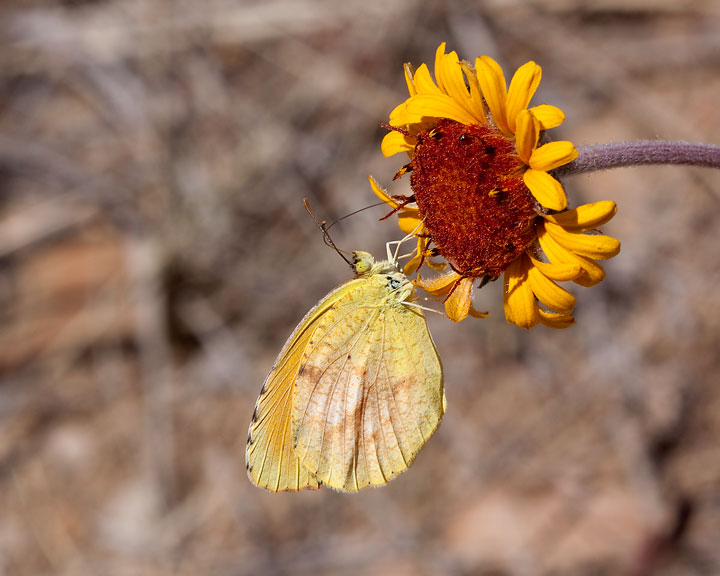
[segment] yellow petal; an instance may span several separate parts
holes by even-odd
[[[437,87],[433,81],[428,68],[426,64],[422,64],[415,73],[413,79],[413,83],[417,94],[442,94],[442,91]]]
[[[399,204],[393,199],[389,195],[385,189],[381,187],[372,175],[368,176],[368,177],[372,190],[378,198],[387,204],[394,209],[398,208]]]
[[[575,320],[571,315],[567,314],[545,312],[541,308],[537,307],[536,312],[539,318],[539,321],[545,326],[556,329],[564,329],[574,324]]]
[[[410,96],[414,96],[417,92],[414,85],[414,72],[411,63],[405,63],[403,67],[404,73],[405,78],[408,90]]]
[[[530,108],[529,111],[537,118],[540,123],[542,130],[546,130],[560,125],[564,121],[565,115],[562,110],[554,106],[544,104]]]
[[[435,81],[442,92],[447,93],[447,89],[445,86],[443,75],[443,69],[445,66],[445,41],[435,50]],[[457,55],[454,51],[449,54],[454,54],[457,59]]]
[[[409,275],[415,272],[419,267],[422,261],[423,249],[421,245],[423,239],[418,239],[417,247],[415,253],[411,259],[404,265],[403,271],[405,275]]]
[[[420,219],[418,209],[413,207],[403,207],[398,214],[398,227],[407,235],[415,235],[422,230],[422,220]]]
[[[505,291],[504,298],[504,310],[507,321],[523,328],[529,329],[536,325],[539,319],[536,313],[536,306],[534,296],[529,286],[527,273],[529,260],[522,256],[508,266],[504,274]]]
[[[461,277],[456,271],[452,271],[446,274],[427,279],[423,278],[419,275],[413,283],[427,292],[433,295],[440,296],[445,296],[450,290],[452,286]]]
[[[570,313],[576,305],[576,300],[574,296],[564,289],[560,287],[544,275],[536,267],[531,267],[528,272],[528,281],[530,288],[535,296],[539,300],[549,308],[553,310],[565,313]]]
[[[537,226],[538,234],[538,240],[543,251],[550,261],[554,263],[562,263],[579,265],[585,272],[572,281],[582,286],[587,287],[596,285],[604,279],[605,275],[603,267],[591,259],[578,255],[566,249],[555,241],[546,231],[544,225]]]
[[[443,62],[445,54],[446,43],[442,42],[436,50],[435,56],[434,69],[437,86],[443,91],[445,90],[441,76],[442,76],[441,71],[443,67]]]
[[[487,124],[488,122],[477,77],[474,70],[468,63],[463,61],[461,63],[461,67],[465,75],[470,91],[471,96],[468,105],[473,116],[478,119],[481,124]]]
[[[606,200],[583,205],[573,209],[556,214],[548,215],[544,216],[545,220],[559,225],[567,229],[586,231],[594,229],[607,223],[617,213],[617,207],[615,202]]]
[[[446,269],[447,267],[447,263],[442,262],[438,261],[434,261],[430,258],[428,258],[425,263],[431,270],[438,271],[442,271]]]
[[[419,94],[407,100],[408,123],[417,122],[427,117],[436,118],[447,118],[461,123],[466,125],[475,124],[476,120],[471,115],[450,96],[443,94]]]
[[[585,272],[572,281],[582,287],[591,287],[596,285],[603,281],[605,277],[605,271],[603,267],[592,259],[587,258],[578,255],[577,258],[581,260],[584,271]]]
[[[603,267],[592,259],[587,258],[578,255],[577,258],[581,260],[585,272],[572,281],[582,287],[591,287],[596,285],[603,281],[605,277],[605,271]]]
[[[490,313],[477,311],[471,303],[471,305],[469,311],[469,315],[476,318],[488,318]]]
[[[570,141],[554,141],[546,144],[534,150],[530,158],[529,164],[532,169],[544,171],[549,171],[566,164],[572,161],[578,156],[578,152]]]
[[[547,231],[556,241],[567,249],[575,253],[589,258],[602,260],[610,258],[618,254],[620,250],[620,242],[614,238],[600,234],[588,234],[569,231],[560,226],[547,221],[544,226]]]
[[[538,86],[541,78],[541,67],[531,61],[525,64],[518,69],[512,78],[508,92],[507,101],[507,121],[510,131],[514,133],[516,125],[516,119],[521,110],[527,109],[528,105]]]
[[[408,276],[412,274],[419,268],[421,261],[421,255],[415,254],[405,265],[403,268],[403,273]]]
[[[560,211],[565,209],[567,205],[567,199],[560,183],[546,172],[532,169],[527,169],[523,175],[524,182],[535,198],[541,205],[552,210]]]
[[[532,264],[544,275],[548,278],[555,281],[568,281],[573,280],[583,273],[583,269],[578,264],[566,263],[549,263],[543,262],[531,257]]]
[[[407,137],[402,133],[395,131],[391,131],[384,136],[381,145],[381,149],[384,156],[388,157],[401,152],[409,152],[414,150],[415,144],[411,142],[411,137]]]
[[[519,157],[525,164],[529,164],[532,157],[539,138],[540,125],[537,119],[524,109],[518,116],[516,126],[516,147]]]
[[[507,95],[506,82],[501,67],[491,58],[487,56],[482,56],[476,60],[475,68],[478,81],[482,94],[486,102],[493,120],[498,128],[507,134],[512,134],[508,128],[506,107]]]
[[[454,51],[446,55],[436,56],[436,65],[435,72],[438,86],[465,110],[473,119],[473,123],[482,123],[486,120],[482,110],[480,116],[476,116],[475,108],[472,104],[471,94],[468,91],[463,72],[457,53]]]
[[[398,213],[398,224],[401,230],[407,235],[416,234],[422,230],[422,221],[419,216],[419,211],[417,207],[411,206],[403,206]],[[399,204],[397,201],[390,197],[386,190],[380,186],[372,176],[369,176],[369,180],[372,190],[377,197],[394,209],[399,209]]]
[[[403,101],[394,108],[391,112],[389,116],[389,123],[394,126],[403,127],[408,124],[407,119],[407,101]]]
[[[452,321],[458,322],[464,319],[468,316],[471,307],[472,285],[473,278],[464,277],[456,284],[452,292],[445,301],[445,309],[448,316]]]

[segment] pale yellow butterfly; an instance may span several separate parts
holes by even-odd
[[[421,307],[413,303],[417,299],[414,287],[390,260],[377,262],[368,252],[353,252],[356,277],[328,294],[303,319],[285,344],[263,386],[252,417],[246,452],[248,476],[254,484],[272,491],[291,491],[317,488],[323,484],[340,491],[353,492],[370,485],[381,485],[408,468],[421,448],[437,428],[445,410],[442,368]]]

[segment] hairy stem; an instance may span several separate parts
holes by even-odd
[[[627,166],[673,164],[687,165],[716,168],[720,168],[720,146],[706,144],[677,141],[647,140],[623,142],[578,147],[579,156],[573,161],[553,171],[555,176],[562,176]]]

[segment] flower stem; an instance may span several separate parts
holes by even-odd
[[[562,176],[627,166],[673,164],[720,168],[720,146],[707,144],[676,141],[648,140],[624,142],[578,147],[579,156],[573,161],[553,171],[554,176]]]

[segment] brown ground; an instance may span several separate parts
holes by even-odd
[[[717,1],[640,0],[447,2],[435,0],[112,1],[5,0],[0,17],[0,399],[0,574],[423,575],[675,575],[720,573],[720,240],[720,174],[709,170],[672,167],[627,169],[567,179],[572,204],[610,198],[621,210],[604,231],[623,241],[623,252],[607,265],[608,279],[596,289],[578,289],[577,325],[560,333],[540,327],[527,333],[504,322],[498,283],[479,292],[476,307],[491,311],[491,318],[454,324],[438,316],[429,319],[446,370],[448,415],[411,470],[386,487],[348,497],[328,491],[273,495],[252,487],[245,477],[243,449],[254,401],[272,361],[295,324],[316,300],[350,275],[344,263],[326,247],[301,202],[308,196],[317,213],[330,220],[374,202],[366,178],[371,172],[387,185],[401,162],[380,156],[381,123],[405,94],[401,63],[431,61],[441,40],[469,58],[486,52],[512,69],[532,58],[543,66],[544,78],[536,101],[560,105],[568,119],[552,136],[579,144],[657,137],[718,143],[720,123],[720,6]],[[379,253],[399,232],[378,207],[341,222],[332,230],[339,246]]]

